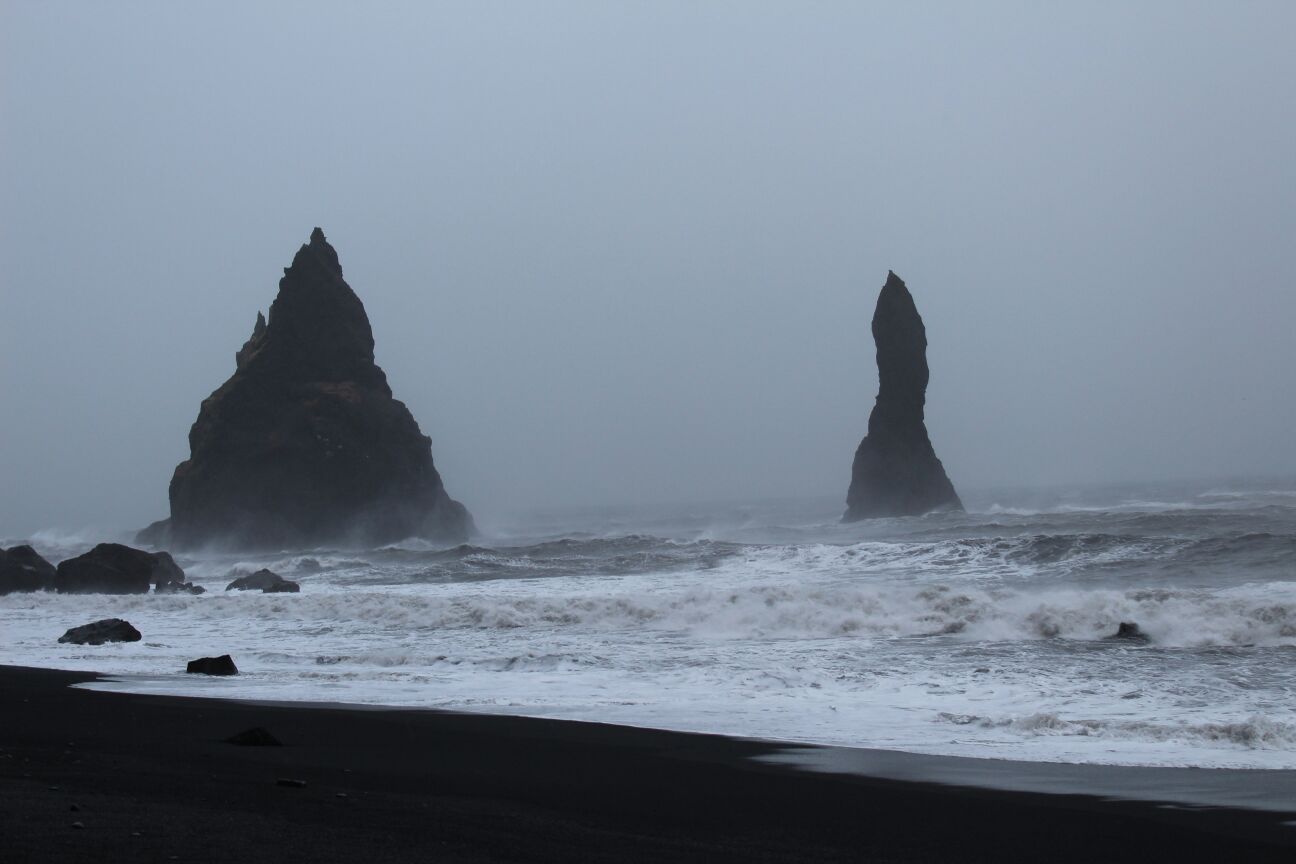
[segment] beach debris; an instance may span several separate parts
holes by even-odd
[[[144,528],[136,542],[197,547],[213,541],[243,549],[312,548],[344,537],[359,545],[380,545],[415,536],[461,543],[473,532],[472,520],[464,506],[449,497],[433,461],[430,443],[405,405],[394,398],[384,371],[374,361],[374,336],[363,303],[344,279],[337,251],[317,226],[285,270],[267,315],[258,314],[251,335],[235,355],[236,367],[229,379],[203,401],[189,436],[191,455],[175,469],[170,486],[171,517]]]
[[[1120,622],[1116,633],[1106,638],[1113,640],[1124,640],[1138,642],[1147,642],[1151,639],[1147,634],[1143,632],[1137,623],[1133,622]]]
[[[41,556],[29,545],[19,545],[6,549],[0,549],[0,595],[11,593],[21,593],[54,590],[55,567]]]
[[[220,676],[238,675],[238,670],[231,656],[226,654],[218,657],[206,657],[187,662],[186,673]]]
[[[142,634],[135,627],[125,620],[117,618],[107,618],[69,629],[56,641],[63,643],[86,645],[100,645],[110,642],[133,642],[141,640]]]
[[[115,543],[101,543],[83,555],[60,562],[56,570],[54,585],[59,593],[95,593],[118,594],[146,593],[154,586],[160,593],[172,590],[188,590],[184,572],[167,552],[151,552]]]
[[[278,740],[275,736],[263,727],[252,727],[225,739],[226,743],[242,746],[282,746],[282,742]]]
[[[296,593],[300,591],[299,583],[284,578],[268,569],[261,569],[252,574],[236,578],[226,587],[225,591],[236,590],[240,591],[251,590],[259,590],[265,593]]]
[[[890,271],[877,301],[871,327],[876,349],[879,389],[868,423],[868,432],[855,453],[848,495],[848,509],[842,520],[847,522],[876,517],[920,515],[937,510],[963,510],[962,504],[931,444],[924,418],[925,396],[929,378],[925,326],[904,281]]]
[[[307,784],[305,780],[290,778],[278,778],[276,782],[277,786],[293,788],[304,788]]]

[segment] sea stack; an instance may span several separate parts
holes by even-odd
[[[363,304],[344,279],[337,254],[317,226],[286,269],[267,319],[258,313],[252,335],[237,353],[235,373],[203,402],[189,436],[191,457],[176,467],[169,489],[171,516],[140,532],[139,542],[186,548],[213,545],[235,548],[301,548],[322,545],[374,545],[416,536],[458,544],[472,533],[472,520],[464,506],[449,497],[433,462],[430,443],[404,404],[394,399],[384,373],[374,360],[374,339]]]
[[[925,395],[929,377],[924,323],[904,282],[891,271],[880,293],[872,322],[879,377],[879,391],[869,419],[868,432],[855,453],[845,522],[874,517],[919,515],[937,510],[962,510],[962,504],[933,449],[924,421]]]

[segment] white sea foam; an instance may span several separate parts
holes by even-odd
[[[1296,725],[1257,714],[1237,722],[1193,723],[1159,723],[1137,720],[1067,719],[1052,713],[1037,713],[1026,716],[995,719],[973,715],[956,715],[943,712],[939,716],[941,720],[952,724],[990,730],[1003,730],[1035,736],[1075,736],[1138,742],[1163,742],[1191,746],[1202,744],[1258,750],[1286,751],[1296,748]]]
[[[11,595],[0,598],[0,645],[4,662],[102,671],[121,677],[112,687],[137,691],[421,706],[569,718],[917,752],[1096,763],[1296,768],[1296,580],[1296,510],[1269,507],[1270,498],[1242,498],[1235,508],[1157,508],[1149,497],[1125,510],[948,515],[862,526],[810,525],[779,517],[768,530],[741,512],[714,524],[695,514],[665,540],[610,519],[570,538],[551,531],[452,549],[405,543],[365,553],[327,550],[259,555],[181,556],[182,567],[208,594],[111,596]],[[106,616],[126,617],[145,634],[142,642],[91,647],[57,644],[64,629]],[[302,584],[300,595],[225,592],[232,575],[268,567]],[[193,657],[229,652],[242,670],[234,679],[206,679],[180,671]],[[53,557],[85,550],[97,537],[53,534],[36,538]],[[1123,620],[1137,622],[1148,641],[1109,640]]]
[[[599,633],[639,630],[679,633],[708,640],[942,637],[968,643],[1049,639],[1091,642],[1113,635],[1121,621],[1136,621],[1155,648],[1254,647],[1296,647],[1296,583],[1279,582],[1214,591],[1187,589],[1061,589],[1028,591],[939,584],[922,585],[841,581],[733,583],[714,573],[701,587],[677,575],[664,574],[641,586],[639,577],[596,581],[493,582],[356,591],[309,584],[302,596],[217,591],[209,595],[155,595],[98,596],[14,595],[3,600],[5,610],[47,620],[57,612],[72,618],[102,610],[117,615],[174,615],[202,626],[247,621],[271,626],[286,620],[346,625],[362,622],[385,630],[444,633],[453,631],[537,629]]]
[[[788,553],[801,584],[737,559],[705,572],[423,584],[370,590],[330,584],[325,576],[305,576],[302,595],[230,594],[98,596],[14,595],[0,599],[8,662],[92,669],[126,675],[130,690],[417,705],[534,714],[916,751],[1126,763],[1296,767],[1296,743],[1280,717],[1296,684],[1288,657],[1285,678],[1266,657],[1296,647],[1296,584],[1276,583],[1214,591],[1056,589],[1031,591],[825,576],[834,566],[806,572],[800,553]],[[63,628],[108,615],[128,618],[146,634],[142,643],[88,648],[54,643]],[[244,674],[230,682],[195,681],[177,672],[195,655],[232,652]],[[1147,646],[1103,641],[1121,620],[1137,620],[1152,639]],[[1245,652],[1243,656],[1200,655],[1201,651]]]

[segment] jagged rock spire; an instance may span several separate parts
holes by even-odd
[[[285,270],[267,319],[259,314],[253,333],[236,356],[236,372],[204,402],[190,433],[191,457],[177,467],[170,486],[171,518],[146,529],[139,540],[183,546],[218,544],[243,548],[385,543],[416,535],[461,543],[472,530],[471,518],[463,506],[448,497],[432,459],[430,444],[403,403],[393,399],[384,372],[375,364],[373,334],[363,304],[343,278],[337,254],[317,227]]]
[[[906,284],[890,270],[879,296],[872,322],[880,387],[869,421],[868,433],[859,446],[854,459],[845,521],[878,516],[917,515],[939,509],[962,509],[962,505],[931,444],[924,421],[925,397],[929,376],[925,327]]]

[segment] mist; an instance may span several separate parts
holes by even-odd
[[[222,382],[298,246],[321,225],[373,323],[377,360],[428,436],[447,489],[488,526],[497,515],[542,507],[825,495],[843,498],[877,385],[869,320],[888,268],[906,279],[926,323],[931,373],[927,427],[957,488],[1294,474],[1296,238],[1296,8],[1287,3],[1117,3],[1046,9],[1022,3],[873,8],[848,3],[122,4],[5,2],[0,15],[0,537],[56,526],[137,527],[167,514],[167,485],[201,401]]]

